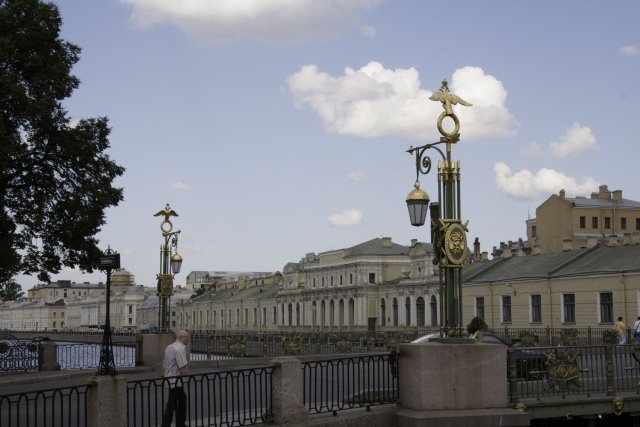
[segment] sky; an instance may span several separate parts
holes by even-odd
[[[640,2],[583,0],[520,2],[507,1],[295,0],[112,0],[92,1],[56,0],[63,19],[61,37],[83,48],[73,72],[82,84],[64,104],[72,119],[107,116],[111,127],[109,156],[127,170],[114,184],[124,188],[124,201],[106,211],[106,222],[98,236],[101,248],[110,247],[120,253],[122,266],[134,274],[139,285],[155,286],[162,237],[157,213],[168,203],[179,215],[172,223],[181,231],[177,249],[185,260],[175,282],[182,285],[191,270],[280,272],[286,263],[299,261],[306,253],[346,248],[377,237],[390,237],[397,243],[408,245],[412,239],[429,241],[429,229],[410,226],[405,200],[416,179],[414,158],[405,150],[439,140],[436,123],[443,106],[428,99],[447,79],[452,92],[474,105],[455,107],[461,124],[461,140],[453,148],[453,158],[461,163],[462,220],[469,220],[468,242],[479,239],[482,251],[489,252],[502,241],[526,239],[526,222],[544,200],[564,189],[568,197],[588,196],[604,183],[630,200],[640,200],[638,163],[640,136]],[[51,280],[106,281],[104,274],[63,270]],[[420,176],[421,188],[437,199],[437,177],[432,173]],[[18,277],[24,290],[38,283],[35,277]]]

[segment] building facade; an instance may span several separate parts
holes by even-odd
[[[590,198],[582,197],[567,198],[563,189],[556,195],[552,195],[536,209],[536,218],[527,220],[527,235],[529,243],[537,253],[558,252],[569,249],[578,249],[593,246],[597,243],[608,243],[612,238],[620,242],[625,239],[630,240],[633,234],[640,234],[640,202],[624,199],[621,190],[610,191],[606,185],[602,185],[597,193],[592,193]]]

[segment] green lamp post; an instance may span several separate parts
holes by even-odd
[[[442,103],[444,110],[438,118],[437,127],[442,136],[439,141],[418,147],[411,147],[406,151],[416,156],[416,179],[413,190],[409,194],[406,200],[412,226],[424,226],[428,210],[431,217],[431,238],[434,249],[434,264],[439,268],[440,284],[440,326],[441,334],[446,337],[460,337],[463,331],[461,286],[462,282],[462,267],[469,263],[466,234],[468,221],[462,224],[461,217],[460,172],[460,162],[452,160],[452,146],[460,140],[460,123],[451,105],[460,104],[466,106],[473,105],[448,91],[448,82],[444,80],[439,92],[434,93],[429,99]],[[441,158],[437,165],[438,185],[438,201],[429,205],[430,200],[428,194],[420,188],[419,178],[420,174],[429,174],[433,162],[426,151],[435,150]],[[452,120],[454,125],[453,131],[447,132],[442,125],[445,118]],[[439,147],[444,146],[445,152]]]

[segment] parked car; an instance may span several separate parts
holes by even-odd
[[[546,376],[546,359],[543,353],[529,348],[522,348],[514,342],[498,336],[490,332],[483,332],[483,343],[490,344],[502,345],[508,348],[514,347],[517,348],[516,353],[516,374],[518,378],[522,378],[526,380],[532,380],[541,379]],[[433,333],[418,338],[410,343],[423,343],[427,342],[432,338],[437,338],[442,337],[437,333]]]

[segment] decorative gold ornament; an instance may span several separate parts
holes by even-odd
[[[444,110],[439,117],[437,123],[438,129],[446,142],[455,143],[460,139],[459,129],[460,131],[460,123],[452,107],[452,105],[460,104],[466,106],[470,106],[474,105],[454,94],[449,91],[447,79],[442,81],[442,85],[439,92],[435,92],[429,99],[434,101],[438,101],[442,103]],[[451,132],[446,132],[443,127],[442,123],[445,117],[450,117],[454,122],[454,130]]]
[[[619,416],[623,413],[624,407],[624,398],[620,396],[615,396],[611,404],[615,415]]]
[[[168,274],[157,275],[158,279],[158,296],[163,297],[170,297],[174,294],[173,289],[173,275]]]

